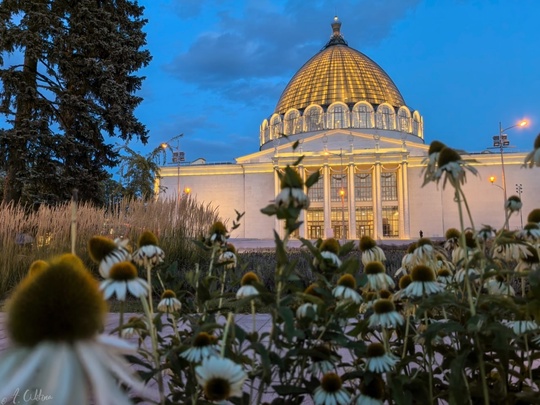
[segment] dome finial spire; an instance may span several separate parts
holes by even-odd
[[[344,39],[341,33],[341,26],[342,24],[337,15],[336,16],[335,15],[331,24],[333,32],[331,37],[329,41],[324,47],[323,49],[333,45],[348,45],[346,41]]]

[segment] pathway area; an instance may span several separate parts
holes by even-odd
[[[10,344],[5,327],[6,321],[6,312],[0,312],[0,353],[7,349]],[[235,316],[235,323],[247,332],[251,332],[253,329],[253,319],[251,314],[241,314]],[[260,333],[267,331],[270,329],[271,320],[269,315],[265,314],[256,314],[255,321],[255,328]],[[159,397],[157,389],[157,384],[152,383],[147,386],[147,389],[144,393],[145,398],[150,400],[147,402],[143,402],[140,404],[149,404],[157,402]],[[108,313],[104,333],[109,333],[119,326],[119,313]],[[142,314],[132,313],[124,314],[124,320],[126,320],[134,316],[139,316]],[[262,397],[265,402],[271,400],[270,396],[266,395]],[[137,337],[129,340],[136,346],[137,344]]]

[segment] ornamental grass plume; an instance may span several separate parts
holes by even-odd
[[[377,261],[382,262],[386,261],[386,257],[384,252],[381,248],[377,246],[375,240],[368,236],[362,236],[360,240],[359,246],[361,253],[361,260],[364,265],[370,262]]]
[[[16,390],[23,391],[39,387],[45,395],[52,395],[56,404],[87,404],[90,397],[96,405],[116,404],[123,405],[132,404],[127,395],[119,386],[116,379],[142,392],[143,385],[134,375],[133,369],[123,356],[136,354],[136,349],[124,341],[112,336],[99,335],[103,328],[107,307],[96,281],[77,256],[65,254],[49,262],[49,266],[33,275],[24,279],[14,292],[8,307],[7,330],[13,345],[0,355],[0,376],[2,383],[0,390],[0,398],[6,398]]]

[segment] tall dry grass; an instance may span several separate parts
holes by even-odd
[[[87,251],[87,243],[92,236],[100,235],[112,238],[122,237],[130,239],[132,245],[135,249],[137,240],[143,230],[151,230],[159,238],[161,247],[166,253],[166,261],[162,266],[180,271],[199,261],[199,251],[191,241],[200,237],[218,218],[217,211],[208,205],[202,205],[191,198],[187,197],[179,201],[170,200],[145,202],[130,200],[125,200],[114,206],[101,208],[88,203],[78,205],[76,211],[76,235],[75,252],[93,272],[97,273],[97,267],[91,260]],[[57,255],[71,251],[71,227],[73,212],[71,203],[51,207],[42,205],[37,211],[29,213],[22,207],[11,204],[0,204],[0,240],[2,248],[0,256],[0,299],[4,299],[26,274],[31,263],[39,259],[47,260]]]

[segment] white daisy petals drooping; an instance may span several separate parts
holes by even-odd
[[[129,262],[122,262],[114,265],[109,272],[109,278],[101,282],[100,287],[104,294],[105,299],[108,299],[115,295],[119,301],[125,301],[128,292],[138,298],[147,296],[149,292],[149,287],[147,282],[143,279],[138,277],[137,270],[133,264]]]
[[[370,371],[376,373],[382,373],[387,372],[392,370],[395,365],[400,359],[391,353],[387,353],[385,349],[383,344],[379,343],[371,343],[367,348],[367,357],[366,368]]]
[[[0,355],[0,399],[12,396],[16,389],[22,392],[39,388],[45,396],[50,395],[56,404],[83,404],[91,402],[96,405],[108,405],[112,404],[127,405],[132,403],[124,390],[119,387],[118,380],[142,393],[143,383],[137,379],[130,365],[123,356],[136,354],[136,348],[127,342],[112,336],[100,336],[99,332],[103,327],[107,307],[96,282],[78,257],[71,255],[62,255],[42,271],[26,278],[17,288],[12,298],[8,314],[7,329],[15,346],[7,349]]]
[[[415,298],[424,297],[444,291],[445,285],[436,281],[435,274],[433,270],[429,267],[424,265],[416,265],[411,272],[411,278],[412,282],[408,285],[404,291],[404,295],[408,297]]]
[[[373,329],[378,327],[387,328],[385,329],[395,328],[404,323],[404,319],[402,315],[396,311],[394,303],[389,299],[385,299],[381,298],[374,302],[373,307],[374,312],[369,318],[368,326]]]
[[[260,283],[259,277],[255,273],[251,272],[247,272],[241,279],[241,288],[237,291],[236,298],[240,299],[241,298],[249,297],[259,295],[259,291],[257,289],[254,285]]]
[[[356,290],[356,281],[354,277],[350,274],[345,274],[341,276],[337,283],[338,285],[332,290],[332,294],[336,299],[346,301],[348,300],[354,302],[355,304],[359,304],[362,302],[362,298],[360,294]]]
[[[158,310],[162,312],[175,312],[180,310],[182,305],[180,301],[176,298],[176,294],[171,290],[165,290],[161,295],[161,300],[158,304]]]
[[[343,388],[341,378],[335,373],[331,372],[324,375],[321,381],[321,385],[315,389],[313,396],[314,404],[317,405],[346,405],[350,404],[351,396],[347,390]]]
[[[153,233],[149,231],[145,231],[140,237],[138,243],[139,248],[133,253],[132,258],[135,263],[141,266],[148,267],[148,266],[153,267],[158,264],[164,261],[165,254],[163,250],[158,246],[158,242],[157,238]]]
[[[202,364],[195,368],[195,372],[198,383],[203,389],[204,394],[207,399],[211,401],[223,401],[229,398],[242,395],[242,387],[247,375],[241,366],[227,358],[215,357],[209,357],[203,360]]]
[[[180,356],[184,358],[188,361],[194,363],[200,363],[204,359],[208,357],[219,356],[219,346],[217,343],[217,338],[209,333],[203,332],[199,332],[194,338],[191,347],[181,353]]]
[[[390,276],[386,274],[384,265],[381,262],[375,261],[367,263],[364,267],[364,271],[367,277],[367,282],[366,286],[369,290],[378,291],[384,289],[393,289],[395,286],[395,282]]]
[[[381,248],[377,246],[375,241],[371,237],[367,236],[363,236],[360,240],[359,246],[361,253],[361,260],[364,265],[366,265],[370,262],[382,262],[386,261],[386,257],[384,252]]]
[[[131,254],[128,249],[129,239],[116,238],[114,241],[108,238],[100,236],[96,236],[91,238],[88,244],[88,248],[90,256],[95,262],[99,264],[99,273],[104,278],[108,277],[110,269],[114,264],[131,260]]]

